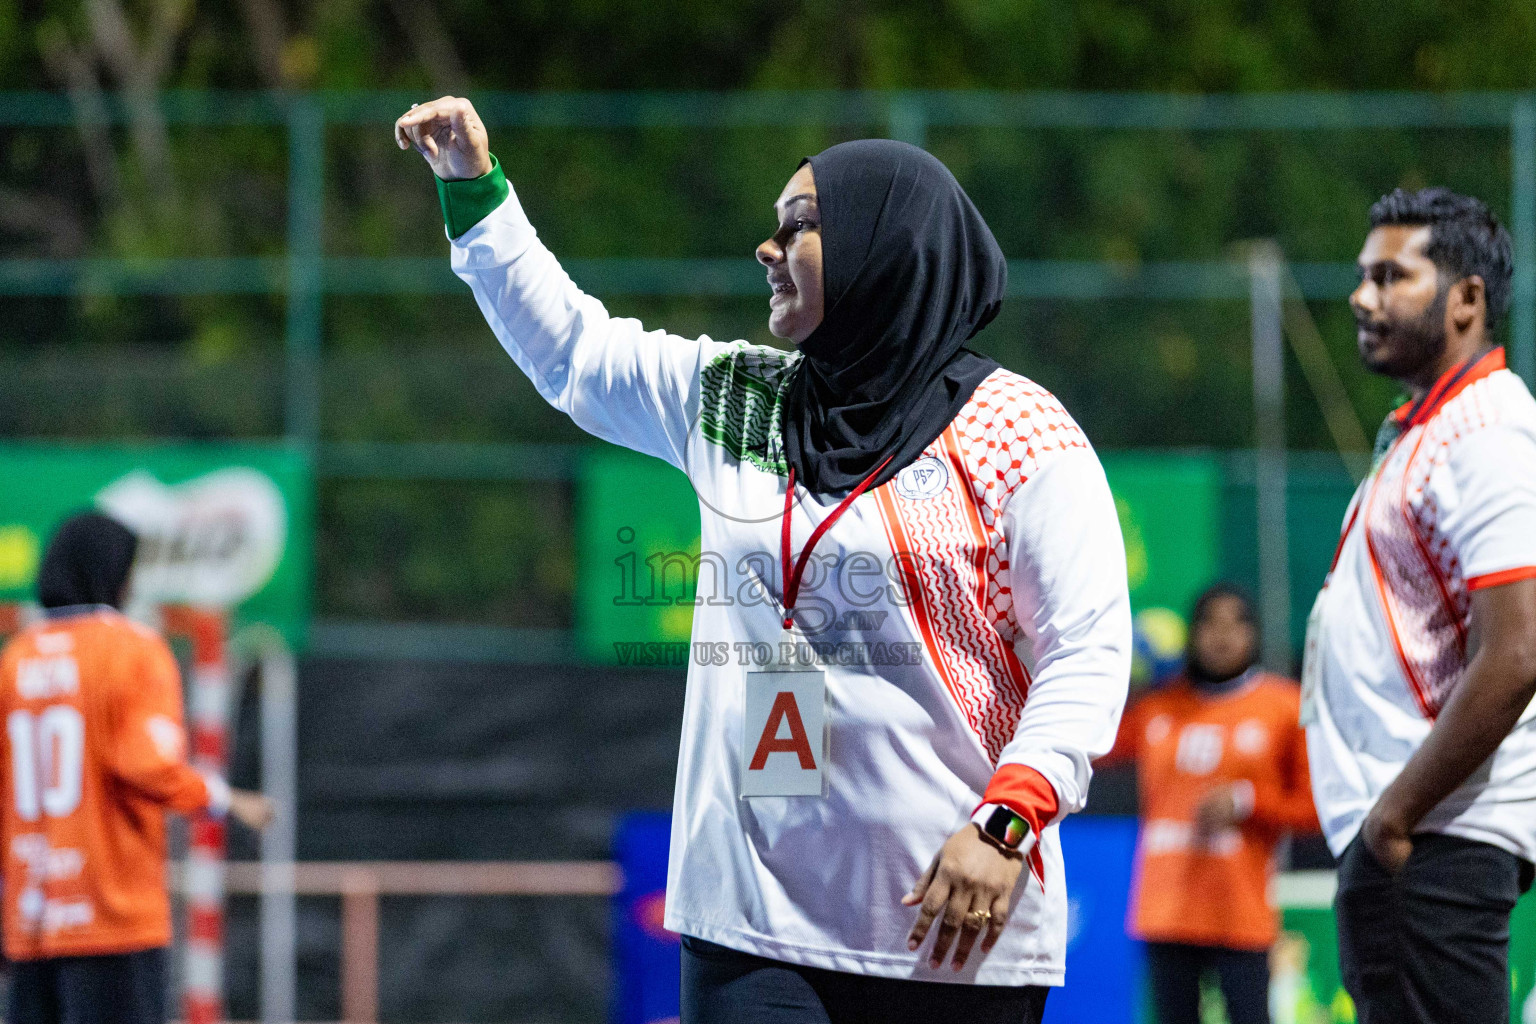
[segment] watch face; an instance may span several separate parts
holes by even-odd
[[[1024,819],[1007,808],[999,807],[991,815],[986,827],[987,833],[1009,847],[1017,847],[1025,837],[1028,827]]]

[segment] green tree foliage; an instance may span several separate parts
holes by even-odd
[[[182,0],[0,0],[0,89],[63,92],[83,118],[78,128],[0,126],[0,258],[276,257],[286,250],[288,149],[280,126],[165,123],[155,101],[164,90],[399,90],[403,96],[511,91],[949,89],[1198,92],[1523,89],[1536,87],[1536,6],[1522,0],[1267,0],[848,0],[520,0],[249,0],[220,4]],[[1372,199],[1396,185],[1450,184],[1508,213],[1508,135],[1500,129],[1243,132],[983,129],[930,124],[924,141],[961,177],[1013,259],[1143,262],[1230,260],[1248,239],[1275,237],[1293,261],[1336,263],[1354,258]],[[0,338],[0,432],[13,436],[273,436],[281,431],[282,295],[149,298],[95,294],[74,298],[8,298]],[[563,259],[711,257],[747,260],[771,226],[770,203],[801,156],[844,138],[888,132],[885,122],[739,128],[492,128],[492,141],[543,236]],[[568,536],[559,523],[570,494],[554,485],[432,487],[322,480],[319,609],[336,614],[455,618],[560,625],[572,583]],[[1251,443],[1247,307],[1241,302],[1018,298],[977,344],[1060,393],[1101,447],[1154,445],[1239,447]],[[496,347],[467,294],[329,297],[324,310],[323,436],[334,441],[585,441],[542,403]],[[324,252],[337,257],[443,256],[434,192],[418,159],[393,149],[385,123],[327,131]],[[613,310],[677,332],[768,341],[764,300],[605,295]],[[1356,368],[1348,312],[1337,300],[1311,308],[1368,432],[1396,390]],[[1331,443],[1299,374],[1290,386],[1292,444],[1326,449]],[[127,123],[109,126],[90,117],[112,93],[124,97]]]
[[[1218,91],[1336,89],[1519,89],[1535,85],[1536,9],[1520,0],[1184,0],[528,0],[512,4],[480,0],[248,0],[219,4],[180,0],[12,0],[0,5],[0,86],[33,89],[46,79],[65,86],[58,46],[111,37],[113,21],[171,57],[160,84],[198,88],[313,87],[336,89],[454,85],[493,89],[965,88]]]

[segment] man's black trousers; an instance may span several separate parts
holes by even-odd
[[[1335,904],[1342,981],[1356,1004],[1358,1024],[1506,1024],[1510,1020],[1508,958],[1510,914],[1518,898],[1531,885],[1533,865],[1511,853],[1485,843],[1447,835],[1415,834],[1412,853],[1402,872],[1392,878],[1357,837],[1340,860]]]

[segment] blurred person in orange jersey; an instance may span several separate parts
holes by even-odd
[[[1269,950],[1278,934],[1277,913],[1268,896],[1277,842],[1289,831],[1317,831],[1302,730],[1298,722],[1299,686],[1256,669],[1257,632],[1252,602],[1238,588],[1218,583],[1200,597],[1193,610],[1184,673],[1134,703],[1123,718],[1116,747],[1104,761],[1137,760],[1142,824],[1129,929],[1146,943],[1152,990],[1160,1024],[1199,1024],[1200,976],[1215,972],[1231,1024],[1268,1024]]]
[[[39,571],[38,594],[45,616],[13,638],[0,654],[0,710],[6,718],[0,753],[0,844],[4,851],[3,950],[13,964],[7,1021],[12,1024],[162,1024],[166,1019],[166,950],[172,936],[166,865],[165,811],[227,813],[253,828],[263,828],[274,814],[270,802],[258,794],[232,790],[221,778],[200,773],[187,763],[179,669],[163,638],[119,613],[137,546],[137,537],[119,522],[94,512],[68,518],[53,537]]]

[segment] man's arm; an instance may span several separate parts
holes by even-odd
[[[1427,738],[1376,802],[1362,826],[1362,836],[1370,851],[1385,868],[1394,873],[1404,865],[1412,848],[1411,833],[1424,816],[1472,775],[1496,750],[1536,695],[1536,579],[1526,579],[1473,592],[1469,648],[1473,654],[1465,675],[1441,711]]]

